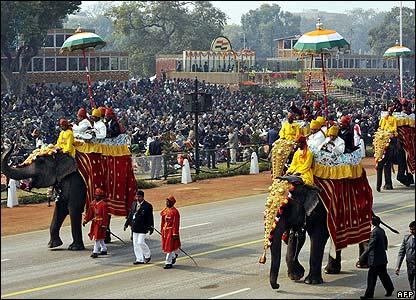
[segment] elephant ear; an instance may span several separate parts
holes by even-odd
[[[69,155],[67,154],[61,153],[57,153],[55,158],[56,160],[56,178],[58,182],[63,181],[61,180],[70,174],[73,173],[77,171],[77,164],[75,159]]]
[[[321,190],[318,187],[314,186],[306,185],[304,186],[305,192],[304,199],[304,203],[303,203],[306,215],[310,216],[312,212],[315,208],[319,202],[319,197],[318,197]]]

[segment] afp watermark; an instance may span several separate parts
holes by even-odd
[[[410,299],[408,298],[414,299],[415,293],[414,291],[397,291],[397,298],[400,299]]]

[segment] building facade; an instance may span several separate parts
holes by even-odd
[[[59,49],[67,38],[74,34],[75,29],[52,29],[48,31],[45,43],[36,56],[32,58],[28,70],[28,75],[29,83],[36,83],[40,82],[51,83],[69,83],[73,81],[85,81],[86,79],[84,59],[81,51],[77,51],[64,55],[59,54]],[[91,81],[114,80],[128,80],[129,76],[128,67],[129,69],[129,58],[127,53],[123,52],[108,51],[88,49],[86,56],[86,63],[90,72]],[[85,31],[94,32],[94,30],[83,30]],[[7,58],[1,57],[2,62]],[[17,65],[14,72],[18,71]],[[21,63],[20,59],[19,68]]]

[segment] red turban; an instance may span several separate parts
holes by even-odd
[[[99,195],[97,196],[104,196],[105,194],[103,190],[99,188],[96,188],[94,194],[95,196]]]
[[[105,111],[105,117],[112,116],[114,116],[114,112],[113,112],[112,108],[107,108]]]
[[[321,105],[322,104],[318,101],[314,101],[313,103],[313,107],[319,108]]]
[[[104,107],[100,107],[98,108],[101,113],[101,116],[104,116],[106,111],[106,108]]]
[[[173,204],[177,203],[176,202],[176,200],[173,195],[171,195],[166,199],[168,200]]]
[[[69,124],[68,120],[62,118],[62,119],[59,120],[59,125],[62,126],[69,126]]]
[[[78,111],[77,116],[81,118],[85,118],[87,117],[86,110],[84,108],[80,108]]]
[[[347,115],[343,115],[345,116],[342,116],[340,121],[342,124],[349,125],[351,121],[351,117]]]

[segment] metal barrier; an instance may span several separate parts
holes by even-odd
[[[165,180],[170,177],[176,177],[181,176],[182,169],[181,162],[184,158],[188,158],[190,165],[192,174],[195,174],[195,168],[193,152],[173,151],[162,155],[146,156],[145,153],[133,153],[132,158],[133,171],[136,177],[146,180],[153,179],[159,179],[164,178]],[[251,156],[252,152],[256,152],[259,161],[268,162],[269,164],[268,153],[263,148],[268,144],[252,144],[248,145],[244,145],[237,148],[237,162],[235,165],[231,164],[230,155],[230,147],[210,149],[208,151],[215,151],[215,165],[221,165],[221,169],[215,168],[208,168],[207,164],[207,149],[200,148],[201,157],[200,158],[200,172],[205,173],[220,173],[220,169],[224,170],[224,163],[228,172],[231,172],[241,168],[251,162]]]

